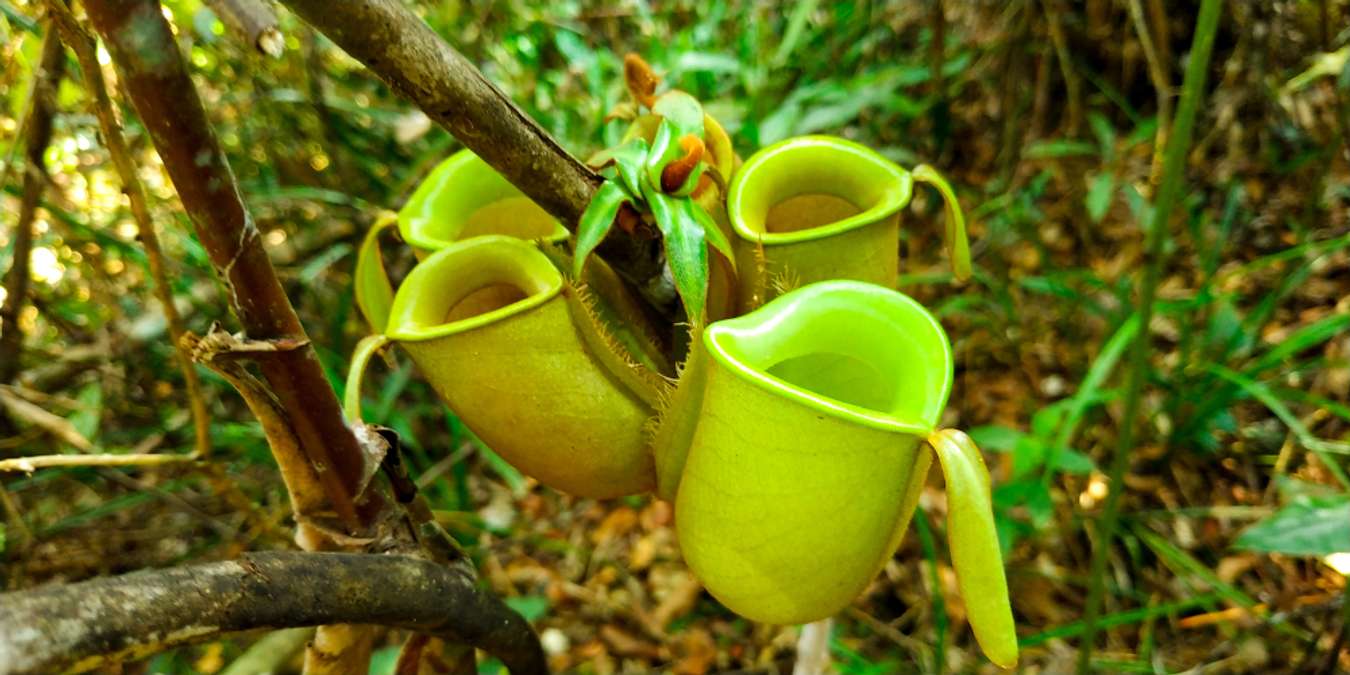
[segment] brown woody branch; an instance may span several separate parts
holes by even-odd
[[[380,77],[397,93],[410,100],[573,232],[602,179],[573,157],[465,58],[438,35],[400,0],[282,0],[285,5]],[[632,236],[615,229],[597,251],[657,308],[669,309],[675,299],[673,286],[663,280],[664,259],[658,238]]]
[[[342,623],[374,624],[406,629],[470,644],[499,658],[515,674],[547,673],[546,659],[529,624],[495,598],[479,591],[464,573],[422,559],[405,556],[322,553],[266,552],[245,555],[237,560],[137,572],[121,576],[0,595],[0,673],[41,673],[68,669],[85,670],[120,661],[141,658],[172,647],[210,640],[230,632]]]
[[[30,260],[33,237],[32,226],[46,180],[46,173],[43,158],[51,137],[55,90],[64,70],[64,56],[61,43],[54,30],[48,31],[43,41],[39,68],[34,78],[28,113],[23,131],[25,148],[25,170],[17,220],[14,231],[15,242],[11,267],[5,279],[6,298],[0,312],[0,353],[6,356],[0,360],[0,384],[9,384],[18,374],[23,333],[18,324],[20,312],[27,299],[30,283]]]
[[[103,37],[120,75],[122,88],[137,110],[178,192],[186,212],[215,269],[229,289],[231,303],[250,340],[290,340],[302,345],[258,359],[260,368],[295,433],[304,461],[316,471],[330,506],[352,527],[358,523],[355,502],[364,482],[364,456],[351,430],[346,425],[337,399],[263,247],[259,232],[244,204],[237,183],[202,106],[170,28],[156,0],[90,0],[85,7],[92,23]],[[294,464],[277,458],[281,465]]]
[[[284,39],[279,30],[277,16],[268,0],[205,0],[206,3],[228,28],[242,36],[249,45],[265,55],[279,57],[284,49]]]

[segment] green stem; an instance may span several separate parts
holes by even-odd
[[[1196,114],[1203,92],[1221,8],[1222,0],[1203,0],[1197,21],[1172,135],[1166,147],[1161,183],[1146,243],[1147,266],[1142,285],[1138,309],[1140,330],[1133,343],[1130,358],[1131,367],[1126,387],[1121,432],[1109,469],[1109,491],[1099,522],[1098,536],[1092,561],[1089,592],[1077,667],[1079,673],[1089,673],[1105,586],[1105,567],[1118,525],[1120,500],[1123,490],[1123,479],[1133,445],[1142,389],[1148,371],[1149,331],[1156,291],[1164,263],[1167,226],[1171,212],[1180,194]]]

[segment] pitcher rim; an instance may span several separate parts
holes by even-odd
[[[771,393],[840,419],[881,430],[926,436],[939,426],[941,412],[946,406],[954,380],[954,361],[949,340],[939,321],[918,302],[904,293],[875,284],[849,280],[832,280],[812,284],[792,292],[818,294],[843,290],[873,294],[880,288],[925,319],[940,337],[943,381],[941,388],[941,399],[934,408],[936,414],[931,422],[913,422],[879,410],[845,402],[807,390],[752,366],[724,348],[716,338],[721,334],[736,330],[740,321],[790,295],[781,296],[751,313],[714,323],[704,331],[703,342],[710,356],[727,367],[736,376]]]
[[[418,185],[407,201],[398,212],[398,228],[401,235],[410,245],[424,250],[435,251],[463,240],[458,238],[450,239],[428,235],[424,230],[433,219],[423,212],[411,213],[408,209],[410,204],[428,202],[429,198],[423,195],[424,189],[433,192],[438,192],[447,189],[445,184],[449,176],[467,166],[477,162],[500,176],[499,172],[475,153],[467,149],[462,149],[438,163]],[[538,238],[548,242],[558,242],[566,240],[570,234],[561,223],[554,219],[554,234]],[[434,188],[429,185],[433,179],[437,182]],[[528,198],[522,192],[520,196]]]
[[[457,241],[433,253],[418,263],[400,287],[391,306],[388,325],[385,332],[390,339],[401,342],[421,342],[468,332],[532,310],[561,295],[564,286],[562,276],[542,252],[530,241],[502,235],[483,235]],[[409,299],[414,292],[423,291],[421,277],[433,275],[437,267],[447,264],[442,259],[464,254],[480,247],[504,247],[515,250],[512,255],[535,257],[534,261],[521,259],[523,265],[536,266],[551,273],[546,275],[548,288],[502,307],[459,320],[422,327],[407,328],[408,324],[415,324],[410,317],[414,300]]]
[[[829,135],[806,135],[783,140],[761,149],[749,158],[735,174],[728,189],[728,216],[735,234],[743,240],[768,245],[780,245],[812,241],[861,228],[898,213],[912,198],[912,180],[908,171],[869,148],[853,141]],[[882,199],[876,204],[851,216],[822,226],[782,233],[756,232],[745,226],[740,214],[741,196],[749,179],[761,165],[782,153],[812,145],[826,146],[853,154],[877,165],[878,169],[884,171],[894,178],[894,184],[886,188]]]

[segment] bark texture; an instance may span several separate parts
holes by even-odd
[[[118,661],[140,658],[176,646],[214,639],[224,633],[265,628],[275,629],[339,623],[367,623],[402,628],[470,644],[499,658],[515,674],[547,673],[546,660],[536,636],[526,621],[495,598],[478,590],[464,572],[409,556],[327,553],[266,552],[245,555],[237,560],[137,572],[121,576],[0,595],[0,674],[43,673],[69,669],[84,671]]]
[[[262,245],[262,237],[245,206],[230,166],[208,120],[172,33],[156,0],[95,0],[86,3],[86,10],[97,31],[102,35],[120,75],[121,84],[151,136],[197,234],[218,273],[229,289],[230,301],[250,340],[286,340],[301,346],[275,352],[257,362],[295,432],[301,450],[317,474],[332,508],[352,527],[358,522],[354,503],[365,477],[364,454],[344,421],[338,401]]]
[[[248,44],[262,53],[274,57],[279,57],[284,49],[284,39],[278,28],[277,16],[269,0],[204,0],[225,25],[240,35]]]

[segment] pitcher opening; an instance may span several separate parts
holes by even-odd
[[[945,333],[931,315],[908,296],[875,285],[858,282],[836,281],[811,285],[774,300],[753,314],[711,325],[704,338],[711,356],[727,365],[735,374],[811,407],[874,426],[927,433],[937,422],[951,384],[952,361]]]
[[[500,235],[525,239],[562,239],[568,232],[551,216],[472,152],[466,150],[455,154],[436,167],[419,186],[399,213],[400,232],[409,243],[421,249],[438,250],[456,241],[482,235]]]
[[[829,194],[804,194],[788,198],[771,206],[766,216],[765,231],[769,233],[780,233],[801,231],[825,226],[857,215],[863,210],[846,199]]]
[[[562,288],[562,276],[534,245],[526,241],[505,236],[493,235],[464,240],[434,253],[419,264],[404,281],[393,303],[390,336],[399,340],[420,340],[461,332],[534,307],[555,296]]]
[[[475,236],[495,234],[529,240],[550,238],[558,234],[559,224],[555,219],[530,199],[522,195],[503,198],[480,207],[469,215],[455,238],[464,239]]]
[[[839,138],[820,136],[808,136],[788,140],[766,148],[752,156],[736,174],[729,189],[728,208],[733,227],[743,239],[767,243],[786,243],[825,236],[885,220],[895,214],[909,200],[912,184],[907,172],[868,148]]]

